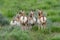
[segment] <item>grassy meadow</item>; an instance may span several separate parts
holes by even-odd
[[[60,0],[0,0],[0,40],[60,40]],[[47,26],[46,30],[41,29],[43,30],[37,30],[37,25],[36,25],[31,29],[33,30],[30,30],[22,31],[19,26],[10,26],[8,25],[10,21],[21,9],[26,11],[26,15],[30,13],[28,12],[32,9],[34,9],[36,13],[37,8],[38,9],[44,10],[43,11],[47,18]],[[2,15],[1,16],[1,14],[2,14]]]

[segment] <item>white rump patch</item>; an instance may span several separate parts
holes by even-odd
[[[10,25],[14,26],[15,25],[19,25],[20,27],[20,22],[14,21],[13,23],[13,19],[10,23]]]
[[[46,18],[45,16],[43,20],[43,17],[41,17],[40,20],[43,24],[44,21],[45,23],[47,19]]]
[[[25,15],[24,17],[22,16],[21,15],[20,20],[23,24],[24,23],[27,21],[27,17]]]
[[[40,24],[40,19],[37,19],[37,23]]]
[[[28,23],[32,24],[36,22],[36,18],[34,17],[30,20],[28,20]]]

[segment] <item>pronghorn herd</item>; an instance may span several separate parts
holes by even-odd
[[[33,25],[36,25],[37,24],[38,25],[38,29],[43,28],[45,29],[46,25],[47,18],[43,15],[43,12],[41,10],[38,10],[38,13],[37,14],[39,15],[36,17],[34,16],[34,11],[32,11],[29,13],[29,16],[26,16],[25,11],[21,11],[13,18],[13,20],[11,20],[10,25],[14,26],[15,25],[21,26],[21,28],[25,30],[25,29],[29,29],[30,28],[31,29]],[[20,25],[23,25],[23,26]],[[23,26],[25,26],[23,27]]]

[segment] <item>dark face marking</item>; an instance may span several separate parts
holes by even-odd
[[[16,20],[13,20],[13,24],[14,22]]]
[[[37,14],[40,16],[40,13]]]
[[[32,18],[32,14],[30,14],[31,19]]]

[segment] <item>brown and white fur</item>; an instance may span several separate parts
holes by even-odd
[[[26,15],[25,16],[24,11],[21,12],[20,22],[22,26],[22,28],[21,26],[22,30],[26,30],[27,29],[27,25],[28,19]]]
[[[39,10],[38,13],[38,17],[37,21],[38,25],[38,29],[42,28],[41,29],[43,28],[44,30],[46,26],[46,22],[47,18],[43,15],[42,11]]]
[[[28,23],[31,28],[33,28],[30,26],[33,26],[36,22],[36,18],[34,17],[34,13],[35,12],[31,11],[29,16],[28,19]]]
[[[11,20],[10,25],[15,26],[13,25],[17,25],[21,26],[20,22],[20,18],[22,14],[22,10],[20,11],[19,11],[17,15],[12,19],[14,20]]]
[[[12,21],[11,19],[10,25],[13,26],[17,26],[15,25],[20,26],[20,24],[19,17],[14,18]]]
[[[23,11],[20,18],[20,20],[21,24],[26,25],[27,23],[26,24],[27,20],[27,17],[24,13]]]

